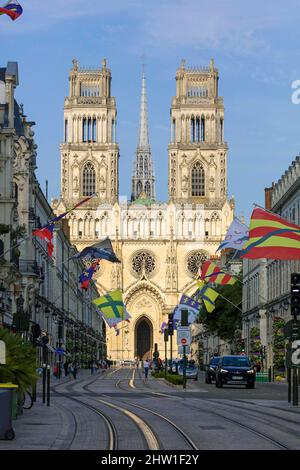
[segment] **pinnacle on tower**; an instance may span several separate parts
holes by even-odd
[[[146,198],[153,201],[155,200],[155,180],[154,171],[149,140],[148,123],[147,98],[146,89],[146,78],[143,70],[142,77],[141,104],[140,111],[140,122],[138,142],[133,169],[132,184],[132,193],[131,200],[134,201],[139,198],[144,199]]]
[[[140,120],[140,124],[139,135],[138,148],[142,149],[149,149],[149,145],[148,124],[147,99],[146,92],[146,83],[145,74],[143,70],[142,79],[142,88],[141,97]]]

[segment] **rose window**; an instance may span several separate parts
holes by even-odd
[[[201,266],[208,258],[209,257],[207,253],[202,251],[198,251],[190,254],[187,259],[187,268],[189,273],[194,276],[197,275]]]
[[[139,276],[144,272],[149,276],[150,275],[154,273],[156,267],[155,258],[149,253],[144,251],[135,255],[132,260],[132,270],[134,275]]]

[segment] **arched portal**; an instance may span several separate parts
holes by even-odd
[[[143,316],[137,321],[135,328],[135,357],[141,360],[151,359],[153,350],[153,327],[151,321],[147,317]]]

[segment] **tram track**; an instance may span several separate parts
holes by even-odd
[[[107,427],[109,437],[107,450],[116,450],[119,448],[118,443],[118,431],[113,421],[109,415],[98,408],[81,399],[70,396],[71,390],[74,386],[78,385],[79,382],[73,382],[69,384],[64,382],[52,387],[52,389],[56,394],[73,401],[89,409],[101,417],[104,421]],[[133,422],[140,432],[140,433],[145,444],[144,448],[151,450],[158,450],[161,448],[161,444],[157,435],[149,425],[139,416],[128,409],[104,400],[101,400],[89,397],[89,400],[96,401],[107,407],[112,408],[126,416]],[[88,387],[93,385],[101,377],[97,376],[87,384],[83,385],[83,389],[88,392],[91,392]],[[75,425],[74,435],[69,447],[71,447],[76,437],[78,425],[76,415],[72,412],[71,412],[73,416]],[[57,390],[55,388],[62,385],[66,385],[68,393],[64,393]],[[85,381],[87,379],[83,379],[81,382]]]
[[[184,441],[188,446],[192,450],[199,450],[197,445],[193,441],[185,432],[185,431],[176,424],[171,420],[165,416],[158,412],[149,409],[141,405],[130,403],[126,403],[127,406],[139,409],[152,415],[162,420],[168,424]],[[131,388],[136,389],[134,382],[135,371],[134,369],[132,378],[128,380],[128,378],[123,380],[126,381]],[[120,385],[122,379],[118,379],[115,385],[117,389],[118,388],[125,391],[128,391]],[[89,388],[89,383],[84,387],[88,392]],[[122,405],[126,404],[122,400]],[[118,400],[114,398],[115,401],[120,401]],[[148,392],[151,393],[153,392]],[[100,401],[102,400],[97,400]]]
[[[117,431],[114,424],[109,416],[99,409],[79,399],[69,395],[68,393],[63,393],[56,390],[56,386],[53,386],[52,389],[57,394],[67,399],[77,403],[93,412],[102,418],[106,425],[108,433],[108,441],[107,450],[118,450],[118,436]],[[75,413],[69,410],[73,416],[75,428],[72,440],[68,447],[71,448],[73,443],[76,439],[78,428],[78,422]],[[93,380],[92,384],[93,383],[97,380]],[[58,384],[58,386],[61,385],[63,384]]]
[[[189,404],[189,408],[203,412],[212,414],[240,427],[245,429],[249,432],[258,436],[268,441],[273,443],[277,448],[284,450],[289,450],[290,448],[280,441],[265,433],[266,432],[259,431],[251,426],[240,421],[234,418],[231,418],[225,415],[214,410],[207,410],[207,408],[201,408],[197,406]],[[159,395],[167,398],[176,399],[182,400],[184,398],[174,395],[170,395],[166,393],[160,392]],[[146,388],[150,388],[144,379],[143,382]],[[236,409],[235,405],[227,404],[225,405]],[[149,393],[156,394],[156,392],[149,391]],[[152,410],[148,410],[153,413],[157,413]],[[246,411],[244,407],[239,407]],[[140,406],[135,404],[131,406]],[[271,415],[267,413],[263,414]],[[283,420],[285,418],[279,418]],[[130,387],[130,383],[128,382],[128,383]]]

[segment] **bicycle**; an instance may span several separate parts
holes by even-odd
[[[32,395],[29,391],[25,391],[27,392],[21,392],[19,402],[20,407],[27,410],[32,408],[32,407],[34,403]]]

